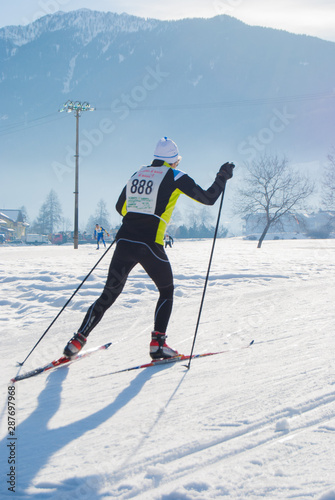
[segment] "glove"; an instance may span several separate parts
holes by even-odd
[[[233,177],[233,170],[235,167],[234,163],[227,162],[221,166],[219,172],[217,173],[217,177],[221,178],[221,180],[227,180]]]

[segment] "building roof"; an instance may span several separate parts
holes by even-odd
[[[0,217],[2,217],[2,216],[14,222],[24,222],[22,211],[18,209],[1,209],[0,212]]]

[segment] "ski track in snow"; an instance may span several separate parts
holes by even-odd
[[[17,490],[15,495],[7,489],[7,382],[16,372],[15,361],[22,361],[95,263],[99,254],[91,247],[84,246],[75,251],[70,247],[0,247],[0,324],[2,333],[1,440],[1,498],[73,500],[84,499],[203,500],[221,498],[252,500],[265,499],[335,500],[335,447],[334,308],[335,240],[264,241],[262,249],[256,249],[256,243],[235,239],[224,239],[217,242],[196,344],[195,352],[238,348],[255,339],[255,344],[246,350],[236,350],[213,357],[193,360],[190,372],[179,363],[94,379],[88,377],[148,361],[148,346],[157,291],[140,266],[134,269],[121,296],[89,338],[88,348],[112,340],[110,349],[53,372],[17,383]],[[186,354],[190,352],[212,241],[178,241],[168,251],[175,277],[175,302],[168,332],[170,344]],[[59,356],[67,340],[78,327],[88,306],[100,295],[112,252],[100,264],[21,369],[27,371]]]

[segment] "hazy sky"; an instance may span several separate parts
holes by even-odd
[[[163,1],[151,0],[93,0],[42,0],[11,0],[6,2],[2,1],[0,16],[0,27],[10,25],[27,24],[47,14],[53,13],[59,10],[70,11],[82,8],[120,13],[124,12],[142,17],[151,17],[159,19],[178,19],[188,17],[212,17],[219,14],[227,14],[243,21],[247,24],[265,26],[319,37],[335,42],[335,0],[181,0],[168,0]]]

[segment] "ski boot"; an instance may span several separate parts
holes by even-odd
[[[64,356],[68,357],[72,357],[78,354],[79,352],[86,343],[87,340],[85,336],[78,332],[72,337],[65,347],[63,352]]]
[[[165,341],[167,337],[164,333],[153,331],[152,334],[152,339],[150,343],[150,355],[152,359],[165,359],[174,357],[179,355],[178,351],[171,348],[167,345]]]

